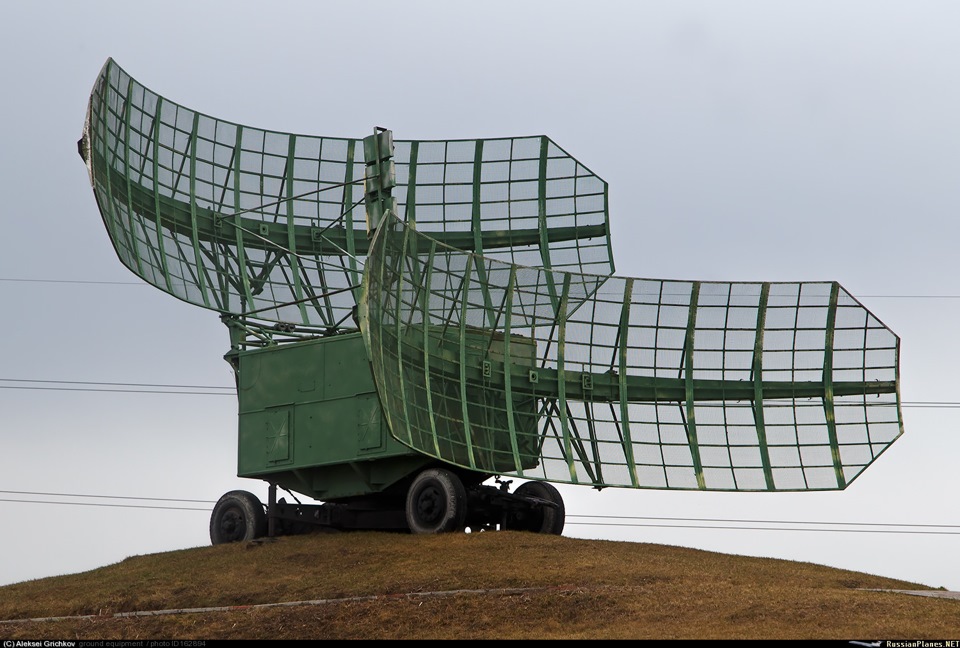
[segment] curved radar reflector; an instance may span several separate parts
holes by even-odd
[[[213,118],[175,103],[147,89],[108,58],[91,93],[80,152],[86,162],[102,218],[120,260],[145,281],[185,301],[223,313],[319,327],[331,333],[355,326],[350,317],[356,304],[369,241],[364,210],[365,162],[363,140],[272,132]],[[395,142],[397,214],[447,244],[514,263],[602,274],[614,272],[609,235],[606,183],[545,136],[478,140]]]
[[[732,283],[658,280],[584,274],[516,265],[455,249],[393,218],[380,226],[367,261],[361,324],[388,424],[395,438],[424,454],[473,470],[554,482],[640,488],[739,491],[835,490],[845,488],[902,433],[898,383],[899,338],[837,283]]]

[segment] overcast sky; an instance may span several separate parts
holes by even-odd
[[[559,486],[568,507],[565,536],[680,545],[727,553],[801,560],[959,590],[960,478],[960,409],[916,403],[958,403],[960,288],[956,287],[960,193],[960,4],[944,1],[764,1],[294,2],[8,2],[0,20],[0,305],[0,530],[0,584],[93,569],[134,555],[207,545],[210,504],[33,495],[39,493],[212,500],[237,487],[267,496],[264,482],[236,479],[236,396],[72,391],[79,382],[232,386],[226,330],[215,315],[148,286],[122,266],[109,243],[77,148],[91,87],[108,56],[151,90],[200,112],[256,127],[317,135],[364,137],[376,126],[391,128],[398,139],[471,138],[546,134],[608,182],[616,274],[649,278],[751,281],[837,280],[900,337],[904,436],[845,491],[825,493],[690,493]],[[194,507],[200,511],[45,504],[37,501]],[[668,527],[749,526],[749,530]],[[588,514],[646,519],[582,518]]]

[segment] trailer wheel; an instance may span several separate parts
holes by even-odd
[[[506,529],[558,535],[562,534],[565,522],[565,507],[560,493],[553,485],[546,482],[530,481],[519,486],[514,494],[521,497],[535,498],[531,506],[520,511],[512,511],[507,515]],[[535,500],[545,501],[554,505],[539,503]]]
[[[258,498],[250,492],[238,490],[226,493],[218,501],[213,510],[210,521],[210,538],[214,545],[240,541],[249,541],[266,535],[267,527],[267,518],[262,504]]]
[[[467,499],[465,487],[457,475],[447,469],[435,468],[422,471],[414,480],[408,490],[405,510],[406,520],[409,528],[413,533],[424,534],[443,533],[463,529],[466,517]]]

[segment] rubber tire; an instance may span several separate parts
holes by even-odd
[[[249,541],[265,536],[267,532],[267,517],[262,504],[256,496],[249,492],[240,490],[227,492],[219,499],[213,510],[210,521],[210,537],[213,545],[244,541]]]
[[[544,506],[533,508],[523,512],[514,512],[508,516],[506,528],[512,530],[561,535],[565,524],[565,507],[559,491],[550,483],[538,481],[530,481],[524,483],[517,488],[514,494],[518,496],[530,496],[549,501],[557,505],[556,508]]]
[[[432,534],[464,530],[467,510],[467,499],[466,490],[461,480],[454,472],[441,468],[430,468],[419,473],[408,489],[405,508],[406,521],[411,532],[417,534]]]

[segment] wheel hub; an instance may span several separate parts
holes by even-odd
[[[433,486],[429,486],[422,491],[419,496],[417,502],[417,509],[420,516],[424,521],[434,521],[442,515],[444,509],[441,494],[437,488]]]
[[[232,510],[225,511],[221,519],[220,528],[224,536],[235,538],[240,536],[244,533],[242,515],[239,511],[231,509]]]

